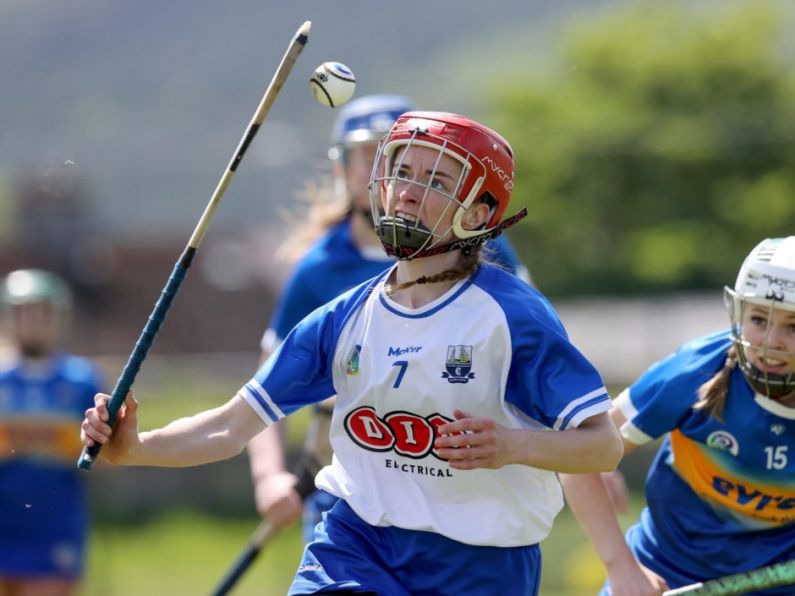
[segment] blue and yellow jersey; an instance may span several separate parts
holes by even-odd
[[[631,442],[641,444],[665,436],[646,481],[647,508],[642,514],[640,523],[628,532],[628,541],[641,561],[678,585],[760,567],[795,556],[795,411],[754,392],[737,367],[732,371],[722,421],[694,408],[699,387],[723,367],[731,341],[726,331],[692,341],[650,368],[615,401],[627,420],[621,432]]]
[[[12,362],[0,368],[0,573],[78,573],[80,569],[87,514],[85,500],[84,476],[76,469],[75,462],[81,451],[79,436],[81,423],[85,409],[93,405],[93,397],[101,388],[100,376],[96,367],[84,359],[72,356],[60,355],[47,361],[32,363]]]

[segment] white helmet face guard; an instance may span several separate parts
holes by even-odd
[[[449,235],[451,230],[455,238],[467,238],[483,234],[485,230],[464,230],[461,224],[462,217],[477,195],[485,176],[485,166],[472,154],[442,137],[415,131],[410,138],[381,143],[374,163],[370,185],[370,201],[374,227],[383,244],[401,259],[409,260],[450,241]],[[399,181],[404,184],[411,184],[421,189],[422,194],[415,222],[394,213],[384,213],[382,206],[382,192]],[[423,147],[437,152],[435,162],[429,175],[419,180],[403,177],[403,160],[412,147]],[[453,189],[449,192],[431,186],[442,159],[446,155],[463,166]],[[448,202],[435,222],[429,228],[419,223],[430,193],[447,198]],[[484,173],[479,176],[466,197],[461,197],[464,185],[474,166]],[[450,226],[441,223],[452,210],[454,214]],[[452,150],[450,146],[455,146],[457,151]]]
[[[785,351],[770,349],[768,345],[775,345],[770,336],[773,329],[774,315],[782,311],[795,312],[795,236],[779,238],[768,238],[759,243],[745,259],[738,274],[734,289],[725,288],[725,297],[730,316],[732,338],[737,348],[741,369],[748,381],[756,391],[771,398],[781,398],[795,391],[795,376],[792,372],[782,375],[761,370],[750,362],[749,354],[761,360],[773,359],[793,362],[795,354]],[[766,319],[767,325],[764,337],[754,345],[750,343],[743,332],[746,311],[752,307],[762,308],[757,312]]]
[[[795,304],[753,296],[742,296],[727,286],[723,292],[731,323],[731,338],[737,348],[739,362],[741,370],[749,383],[755,391],[772,399],[779,399],[795,391],[795,369],[785,375],[774,374],[758,368],[751,363],[748,356],[753,354],[764,360],[769,358],[795,362],[795,353],[787,351],[769,348],[769,335],[772,329],[772,322],[775,312],[780,311],[795,312]],[[763,307],[766,311],[768,325],[761,345],[750,344],[743,333],[743,323],[747,309],[753,306]]]

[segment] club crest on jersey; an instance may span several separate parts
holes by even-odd
[[[468,383],[469,380],[475,378],[475,373],[471,372],[473,346],[459,345],[448,346],[446,362],[445,367],[447,372],[442,372],[442,378],[447,379],[449,383]]]
[[[784,433],[786,429],[784,425],[779,423],[775,423],[771,425],[770,430],[772,432],[776,435],[780,435]]]
[[[739,444],[735,437],[731,434],[722,430],[711,432],[707,439],[706,444],[710,447],[720,450],[727,451],[736,457],[739,452]]]
[[[361,350],[361,345],[356,344],[352,350],[347,361],[346,368],[346,374],[350,376],[357,375],[359,372],[359,358]]]

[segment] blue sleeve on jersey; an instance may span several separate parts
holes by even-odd
[[[318,308],[298,323],[289,333],[277,350],[259,369],[252,380],[243,388],[250,405],[253,401],[259,414],[274,422],[306,405],[320,402],[336,393],[333,384],[333,361],[338,338],[347,321],[365,299],[381,275],[347,292],[329,303]]]
[[[726,331],[684,344],[677,351],[649,367],[629,388],[629,397],[633,411],[629,412],[622,410],[630,423],[651,438],[657,438],[678,427],[683,419],[687,416],[698,397],[698,388],[712,377],[724,364],[727,352],[731,344]]]
[[[609,409],[610,400],[601,377],[593,366],[570,342],[556,317],[540,317],[534,321],[525,319],[510,322],[514,356],[506,389],[506,400],[546,426],[558,430],[576,426],[591,412],[598,413]],[[597,411],[592,410],[594,406],[599,406]]]
[[[490,292],[502,307],[510,330],[513,356],[506,385],[506,401],[546,427],[560,430],[578,426],[584,419],[610,409],[610,399],[600,375],[593,366],[571,343],[554,309],[540,293],[503,272],[489,274],[496,279],[486,283],[500,290]]]

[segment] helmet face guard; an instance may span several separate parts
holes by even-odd
[[[795,361],[795,353],[769,348],[769,334],[772,326],[768,324],[764,341],[760,346],[752,345],[745,337],[743,333],[743,322],[746,318],[746,310],[753,305],[764,306],[767,310],[767,320],[772,321],[776,310],[784,310],[793,311],[791,307],[782,307],[769,302],[765,304],[745,299],[727,286],[724,290],[724,298],[728,309],[731,322],[731,338],[737,347],[739,366],[746,379],[756,392],[775,400],[795,392],[795,370],[785,375],[775,374],[758,368],[750,362],[748,355],[754,353],[764,360],[774,358],[791,361]]]
[[[795,392],[795,352],[770,348],[774,317],[779,313],[795,314],[795,237],[768,239],[759,244],[746,259],[738,275],[734,290],[725,287],[724,296],[731,324],[731,338],[737,347],[740,368],[748,382],[755,391],[772,399],[779,399]],[[742,328],[751,315],[747,313],[752,307],[763,316],[767,322],[762,342],[750,343]],[[751,362],[750,355],[763,361],[774,359],[793,363],[793,369],[785,374],[776,374],[759,368]]]
[[[406,260],[478,245],[495,236],[518,219],[504,225],[498,224],[509,202],[513,184],[513,156],[508,142],[493,131],[459,115],[436,112],[410,112],[400,117],[379,146],[370,180],[370,200],[374,227],[387,253]],[[398,183],[415,185],[422,192],[416,220],[410,220],[395,213],[383,213],[387,189]],[[403,175],[404,158],[416,147],[432,152],[432,170],[419,181]],[[432,186],[444,157],[450,158],[462,167],[448,191]],[[489,208],[489,215],[484,225],[474,230],[464,229],[462,218],[470,206],[484,202]],[[431,193],[446,198],[448,202],[434,222],[421,223],[423,210]],[[442,223],[450,219],[447,214],[452,214],[451,224]]]

